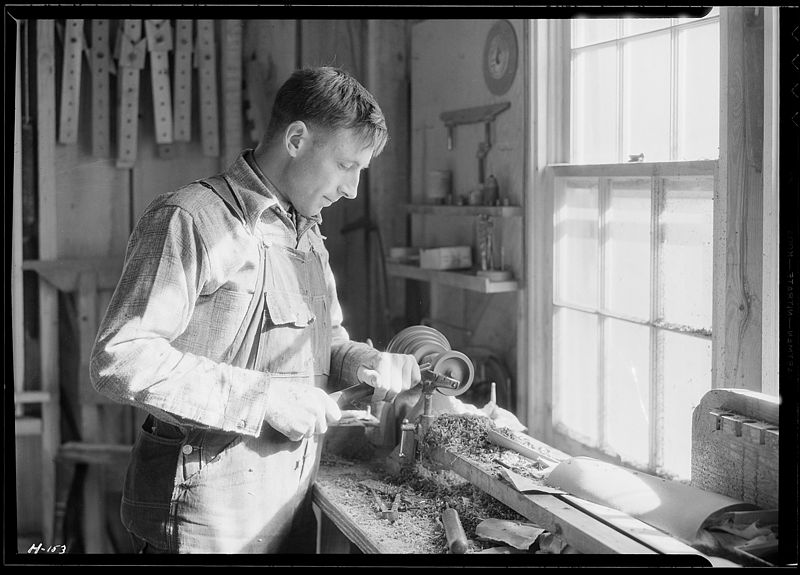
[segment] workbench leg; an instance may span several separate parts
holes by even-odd
[[[317,521],[316,542],[316,554],[348,554],[352,552],[352,545],[349,540],[328,517],[324,515],[316,504],[312,504],[313,511]]]

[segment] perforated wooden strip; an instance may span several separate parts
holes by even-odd
[[[118,150],[117,167],[132,167],[136,160],[138,140],[138,116],[140,72],[144,65],[145,57],[145,40],[141,38],[141,20],[131,19],[123,21],[122,31],[119,36],[119,58],[118,62],[119,92]]]
[[[81,73],[83,46],[83,31],[84,21],[79,19],[67,19],[65,28],[63,58],[61,99],[60,106],[59,143],[68,144],[77,142],[78,130],[78,120],[80,97]]]
[[[171,95],[169,71],[169,52],[172,48],[172,30],[169,20],[146,20],[145,25],[148,48],[150,55],[151,80],[153,100],[153,108],[155,127],[155,139],[158,144],[167,144],[172,142],[172,116]]]
[[[223,159],[226,165],[232,162],[240,152],[242,145],[243,124],[242,117],[242,20],[222,20],[222,67],[223,129]]]
[[[219,148],[218,106],[217,87],[216,57],[214,31],[214,20],[197,20],[198,27],[196,53],[197,63],[200,76],[200,122],[203,153],[208,156],[219,156]]]
[[[96,157],[108,157],[110,153],[110,138],[109,65],[110,61],[109,20],[91,20],[91,53],[92,97],[92,155]]]
[[[192,72],[193,34],[193,20],[176,20],[174,68],[173,140],[178,141],[191,141]]]

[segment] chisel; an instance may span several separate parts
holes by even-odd
[[[442,513],[442,522],[444,526],[449,551],[453,554],[464,554],[468,549],[468,545],[466,535],[456,510],[448,506]]]

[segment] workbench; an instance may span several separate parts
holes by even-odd
[[[510,513],[563,537],[574,549],[575,555],[505,554],[500,558],[479,552],[501,544],[474,541],[474,530],[464,525],[471,544],[469,559],[448,555],[442,527],[435,513],[421,513],[409,508],[401,509],[394,524],[382,518],[368,490],[353,487],[365,482],[379,481],[387,479],[386,470],[381,462],[384,454],[376,453],[374,458],[350,461],[337,456],[321,463],[312,493],[312,505],[317,521],[317,553],[432,555],[442,555],[453,561],[477,562],[490,561],[522,565],[552,564],[591,565],[599,564],[622,565],[708,565],[708,561],[691,547],[633,518],[578,499],[546,493],[537,494],[521,493],[499,478],[498,472],[484,461],[476,461],[447,449],[440,448],[431,453],[432,464],[441,466],[437,473],[445,473],[462,480],[467,487],[484,494]],[[400,483],[394,490],[402,489],[404,500],[414,499],[413,493]],[[493,516],[498,512],[495,507],[485,515]],[[391,502],[391,492],[385,501]]]

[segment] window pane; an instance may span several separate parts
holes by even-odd
[[[572,147],[571,158],[573,163],[609,163],[618,161],[617,142],[617,70],[616,47],[612,46],[583,50],[574,54],[572,64],[572,97],[571,104]]]
[[[660,335],[663,346],[663,419],[662,423],[663,435],[663,466],[665,471],[676,475],[682,479],[689,479],[691,470],[691,439],[693,410],[700,402],[703,396],[711,387],[711,340],[669,332],[662,331]]]
[[[597,286],[598,268],[597,264],[598,242],[598,192],[596,180],[569,179],[558,181],[557,186],[554,243],[555,273],[554,293],[557,301],[581,305],[593,308],[597,307]]]
[[[645,320],[650,319],[650,263],[651,179],[616,179],[611,182],[605,225],[605,308],[616,313]]]
[[[668,178],[664,179],[665,205],[661,218],[662,250],[661,283],[662,297],[661,317],[666,322],[711,330],[712,309],[713,251],[713,177],[686,178]]]
[[[621,456],[623,460],[643,467],[648,465],[649,459],[650,386],[649,381],[650,362],[649,327],[607,318],[604,322],[605,326],[605,390],[604,395],[605,441],[608,448]]]
[[[648,32],[669,27],[671,24],[671,18],[636,18],[630,17],[623,20],[623,35],[626,36]]]
[[[616,39],[618,35],[618,21],[615,19],[572,19],[571,44],[573,48],[595,43]]]
[[[718,21],[707,25],[691,27],[680,31],[678,38],[679,59],[678,100],[677,104],[678,114],[677,139],[678,140],[678,160],[715,159],[719,158],[719,58],[720,46]]]
[[[563,308],[557,308],[554,320],[554,353],[553,418],[554,422],[568,428],[569,435],[592,446],[597,446],[598,414],[597,319],[594,315]]]
[[[629,156],[644,153],[644,161],[670,161],[670,38],[669,31],[652,36],[625,41],[623,45],[623,74],[624,82],[623,105],[623,153],[625,162]]]

